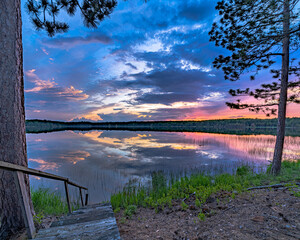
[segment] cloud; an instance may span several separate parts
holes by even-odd
[[[42,159],[36,159],[30,158],[29,161],[31,163],[33,162],[39,164],[37,165],[39,166],[34,168],[42,171],[51,170],[55,170],[60,166],[57,163],[51,162],[46,161]]]
[[[26,72],[25,73],[25,74],[30,82],[34,83],[34,87],[30,89],[25,89],[26,94],[27,93],[31,93],[40,94],[51,96],[58,98],[62,99],[60,100],[75,101],[84,100],[90,97],[81,90],[76,89],[72,86],[64,88],[63,87],[59,87],[57,83],[53,80],[41,80],[35,73],[35,69],[33,69]]]
[[[65,153],[58,157],[60,159],[65,160],[75,165],[76,164],[80,161],[84,161],[87,158],[91,156],[91,154],[85,151],[81,151],[79,150],[77,151],[69,152]]]
[[[24,51],[26,75],[25,81],[26,105],[27,117],[80,121],[84,120],[105,121],[153,120],[180,119],[200,119],[211,118],[219,114],[223,116],[246,115],[247,112],[228,111],[224,101],[230,101],[228,91],[235,83],[224,81],[223,73],[212,67],[213,59],[220,54],[224,54],[225,50],[215,47],[209,40],[208,32],[217,13],[214,7],[217,1],[193,0],[177,1],[148,1],[146,4],[138,1],[121,1],[118,6],[109,18],[102,22],[99,29],[88,30],[79,24],[80,16],[76,15],[70,25],[70,32],[52,39],[43,37],[39,32],[32,34],[32,30],[24,32]],[[238,82],[238,87],[254,86],[254,82],[249,83],[242,80]],[[264,80],[268,75],[263,75]]]
[[[42,44],[50,48],[54,48],[69,49],[74,47],[78,45],[97,43],[106,44],[104,45],[110,44],[113,42],[111,38],[105,35],[99,34],[91,34],[84,37],[79,36],[71,37],[58,37],[56,38],[43,40]]]
[[[186,18],[184,19],[195,21],[207,21],[212,18],[213,18],[214,7],[216,3],[216,1],[215,0],[211,1],[203,0],[188,0],[186,1],[182,1],[180,5],[179,6],[179,17]]]
[[[62,91],[56,93],[59,95],[64,98],[65,98],[69,100],[73,100],[75,101],[88,99],[86,98],[90,97],[81,90],[76,89],[72,86],[68,87],[70,88],[66,88],[62,89]]]

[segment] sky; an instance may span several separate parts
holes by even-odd
[[[215,47],[214,43],[210,42],[208,33],[213,22],[218,16],[215,10],[216,0],[172,0],[151,0],[145,3],[141,0],[120,1],[113,13],[101,23],[98,29],[89,29],[84,26],[79,12],[73,18],[62,13],[61,18],[70,25],[70,30],[66,33],[57,35],[51,38],[44,32],[39,32],[35,30],[24,8],[26,0],[22,0],[25,95],[26,119],[43,119],[69,121],[121,121],[166,120],[195,120],[241,118],[245,117],[258,118],[266,118],[263,114],[252,113],[247,110],[231,110],[224,103],[233,100],[228,93],[229,89],[256,87],[263,83],[272,81],[270,74],[266,72],[262,72],[255,81],[250,81],[249,76],[245,76],[240,80],[235,82],[225,81],[222,72],[213,68],[212,61],[220,54],[227,54],[224,49]],[[288,117],[300,117],[299,105],[288,105]]]

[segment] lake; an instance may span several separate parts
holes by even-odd
[[[202,133],[154,132],[114,131],[65,131],[35,134],[27,134],[27,142],[29,167],[70,178],[70,180],[89,188],[89,194],[90,204],[109,200],[111,194],[122,189],[130,179],[138,179],[146,182],[153,171],[165,171],[169,173],[179,174],[184,172],[199,171],[214,173],[223,172],[232,173],[239,165],[249,164],[263,170],[272,158],[275,141],[275,136],[269,135],[237,135]],[[284,152],[284,159],[300,159],[300,137],[286,137]],[[64,184],[58,181],[31,177],[31,184],[32,188],[45,187],[60,193],[64,196]],[[72,199],[78,199],[78,190],[70,186]]]

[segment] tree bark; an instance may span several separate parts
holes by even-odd
[[[21,4],[20,0],[1,0],[0,3],[0,92],[0,161],[8,162],[25,166],[27,165],[25,126],[24,95],[23,68],[22,36]],[[0,239],[6,239],[11,235],[24,228],[24,222],[20,206],[12,172],[0,169]],[[28,194],[30,195],[29,180],[27,176],[25,179]]]
[[[287,101],[288,80],[289,76],[289,62],[290,32],[290,4],[289,0],[284,0],[283,23],[283,32],[284,36],[283,41],[282,71],[281,76],[281,83],[280,96],[278,110],[278,115],[277,134],[272,165],[271,174],[276,175],[280,174],[281,165],[283,150],[285,134],[286,109]]]

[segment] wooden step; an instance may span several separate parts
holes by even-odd
[[[73,213],[66,216],[61,217],[58,221],[52,223],[51,227],[47,229],[43,229],[39,231],[35,239],[56,240],[64,239],[77,240],[99,240],[106,240],[121,239],[112,208],[110,204],[99,204],[85,207],[73,212]]]

